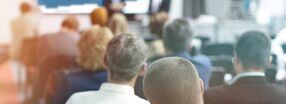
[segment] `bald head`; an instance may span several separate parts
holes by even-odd
[[[167,58],[163,58],[156,61],[149,67],[145,75],[144,82],[144,91],[146,96],[151,103],[152,104],[201,104],[203,100],[202,95],[203,97],[203,85],[193,64],[189,61],[185,59],[177,57],[169,57]]]

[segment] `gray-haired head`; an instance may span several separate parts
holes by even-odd
[[[203,101],[203,85],[195,68],[193,64],[189,61],[185,59],[177,57],[169,57],[167,58],[163,58],[156,61],[149,67],[146,73],[144,78],[143,85],[144,91],[146,96],[151,103],[152,104],[201,104]]]
[[[137,76],[140,70],[144,65],[147,58],[148,48],[143,39],[133,34],[128,33],[124,33],[113,38],[109,43],[107,47],[106,59],[106,63],[108,68],[111,75],[110,76],[111,80],[116,81],[124,82],[126,81],[130,81],[135,77]]]
[[[190,44],[193,33],[192,34],[191,26],[187,20],[185,19],[177,19],[166,25],[163,32],[163,38],[165,47],[169,50],[167,51],[175,52],[188,51],[189,47],[190,48],[189,44]]]

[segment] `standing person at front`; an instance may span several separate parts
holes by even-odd
[[[147,47],[143,40],[133,34],[126,33],[118,36],[111,40],[108,45],[106,55],[105,62],[108,68],[108,82],[101,85],[99,91],[93,91],[77,93],[70,97],[66,104],[149,104],[149,102],[140,98],[134,94],[134,87],[137,77],[144,74],[144,70],[146,65],[145,62],[147,58]]]
[[[250,31],[245,33],[240,37],[235,46],[233,62],[237,75],[226,85],[211,88],[205,92],[204,98],[205,104],[286,104],[286,90],[281,87],[273,85],[266,80],[264,72],[265,68],[271,63],[271,52],[270,54],[271,45],[270,38],[265,35],[264,33],[256,31]]]

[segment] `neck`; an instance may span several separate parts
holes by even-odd
[[[237,74],[241,73],[254,72],[264,72],[264,68],[245,68],[240,72]]]
[[[134,88],[136,81],[137,77],[134,78],[130,81],[116,81],[109,78],[108,82],[111,83],[123,85],[127,85],[133,87]]]
[[[75,34],[76,32],[76,31],[63,27],[61,28],[61,32],[62,32],[70,34]]]

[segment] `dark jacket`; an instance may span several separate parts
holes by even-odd
[[[259,76],[249,76],[247,77],[243,77],[237,80],[234,84],[230,85],[225,85],[212,88],[211,88],[205,92],[204,96],[204,100],[205,104],[285,104],[286,102],[286,89],[279,86],[274,85],[268,82],[265,77]]]

